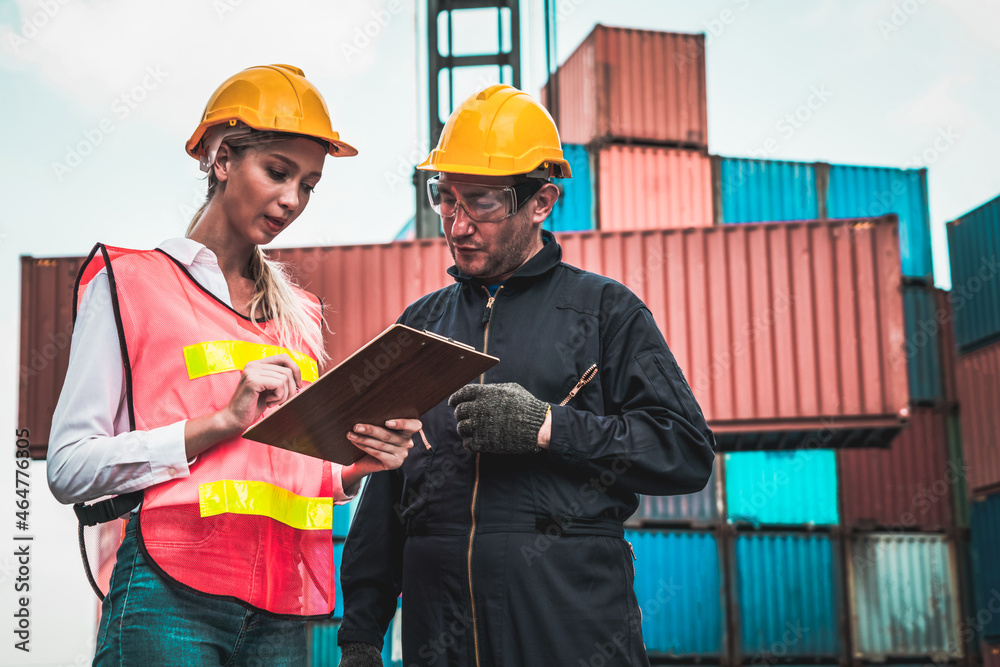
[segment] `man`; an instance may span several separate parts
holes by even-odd
[[[345,606],[339,637],[344,667],[380,666],[379,647],[403,591],[403,665],[478,667],[565,665],[649,665],[641,636],[641,616],[632,587],[634,572],[630,545],[624,541],[622,522],[637,509],[637,494],[665,495],[697,492],[704,487],[712,470],[714,439],[693,396],[645,305],[621,284],[562,263],[559,244],[541,228],[559,195],[550,178],[571,177],[554,123],[545,110],[520,90],[497,84],[469,98],[449,118],[437,147],[419,168],[440,173],[428,183],[428,195],[441,220],[456,265],[449,270],[456,284],[423,297],[405,310],[399,322],[458,340],[500,358],[499,364],[423,416],[424,443],[417,443],[401,469],[371,477],[347,540],[341,571]]]

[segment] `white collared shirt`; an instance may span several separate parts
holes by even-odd
[[[67,374],[53,417],[47,457],[48,482],[53,494],[62,503],[86,502],[105,496],[131,492],[190,474],[184,439],[185,420],[150,430],[130,432],[124,370],[106,270],[102,269],[89,284],[81,301],[73,333]],[[185,238],[174,238],[157,246],[186,267],[193,278],[217,298],[232,307],[228,285],[213,252],[198,242]],[[342,490],[341,465],[332,464],[335,502],[349,500]]]

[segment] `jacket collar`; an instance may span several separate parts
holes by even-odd
[[[511,277],[506,280],[504,284],[515,282],[529,282],[549,272],[561,262],[562,256],[561,247],[555,239],[554,234],[546,230],[542,230],[543,248],[517,269]],[[453,265],[446,271],[458,282],[482,284],[480,280],[464,274],[458,270],[457,266]]]

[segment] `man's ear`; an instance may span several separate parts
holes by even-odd
[[[534,195],[535,205],[532,217],[532,223],[542,223],[550,214],[559,197],[559,187],[552,183],[547,183]]]

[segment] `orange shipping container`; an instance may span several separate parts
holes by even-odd
[[[648,303],[723,449],[771,449],[804,447],[885,446],[909,414],[906,369],[897,218],[891,215],[871,220],[772,223],[636,232],[567,234],[560,237],[566,262],[613,278],[629,287]]]
[[[964,460],[967,467],[967,482],[969,491],[975,495],[1000,490],[1000,341],[965,355],[959,356],[956,365],[956,379],[959,401]]]
[[[603,231],[617,231],[711,226],[713,222],[713,206],[710,158],[702,151],[631,145],[609,144],[597,151],[596,192],[598,213],[598,228]]]
[[[702,147],[708,146],[704,35],[671,33],[656,31],[615,28],[597,25],[553,76],[543,89],[540,102],[548,104],[548,87],[554,84],[558,91],[558,99],[550,104],[564,143],[588,144],[595,140],[622,140]]]
[[[755,224],[634,232],[589,232],[560,235],[566,262],[616,279],[633,289],[650,307],[724,449],[884,445],[899,429],[909,401],[905,369],[900,260],[895,216],[872,220]],[[422,295],[453,282],[445,270],[452,262],[443,239],[376,245],[272,250],[273,257],[293,263],[297,280],[327,303],[328,347],[333,363],[341,360],[398,318],[405,306]],[[60,361],[38,371],[49,374],[41,385],[51,392],[45,400],[34,402],[22,383],[20,406],[24,424],[40,424],[32,442],[47,442],[49,417],[64,376],[68,349],[60,349]],[[70,326],[71,291],[50,290],[43,313],[56,313],[45,329],[23,321],[22,368],[27,361],[24,353],[45,343],[44,332]],[[75,269],[64,265],[68,283]]]

